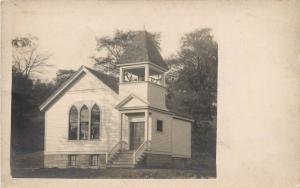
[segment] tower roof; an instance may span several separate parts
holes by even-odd
[[[149,61],[158,66],[164,69],[165,69],[169,70],[167,65],[164,61],[159,51],[155,45],[152,38],[151,37],[146,31],[138,31],[132,42],[125,50],[123,54],[120,58],[119,64],[127,64],[146,61]]]

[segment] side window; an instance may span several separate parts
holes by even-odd
[[[93,139],[99,139],[100,131],[100,110],[98,106],[96,105],[94,105],[91,112],[91,130],[90,135],[91,133],[90,138]]]
[[[74,106],[72,106],[69,113],[69,132],[68,136],[69,140],[77,140],[78,124],[78,111],[76,107]]]
[[[89,111],[86,105],[85,105],[81,108],[80,115],[80,140],[86,140],[88,139],[89,127]]]
[[[91,140],[100,138],[100,123],[101,121],[100,110],[99,106],[95,104],[90,111],[87,105],[83,105],[79,110],[74,104],[71,108],[68,115],[69,115],[69,119],[68,124],[69,122],[68,131],[68,139],[71,140],[86,140],[91,139]]]
[[[163,130],[163,121],[161,120],[157,120],[157,125],[156,129],[158,132],[162,132]]]

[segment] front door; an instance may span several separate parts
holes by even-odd
[[[144,141],[144,122],[130,122],[130,150],[136,150]]]

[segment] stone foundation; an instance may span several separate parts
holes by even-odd
[[[69,161],[69,155],[67,154],[52,154],[48,155],[44,155],[44,167],[47,168],[101,168],[105,168],[106,166],[106,155],[104,154],[99,155],[99,161],[97,166],[91,166],[90,161],[90,154],[80,154],[76,155],[76,165],[74,166],[70,166]],[[163,154],[158,154],[146,153],[144,158],[139,165],[141,167],[162,168],[185,168],[189,166],[190,160],[189,158],[173,157],[171,155]]]
[[[76,162],[75,166],[71,166],[70,167],[68,154],[52,154],[48,155],[45,155],[44,158],[44,167],[47,168],[56,168],[54,167],[61,168],[98,168],[105,167],[106,163],[105,164],[106,158],[105,154],[100,154],[99,156],[99,160],[98,165],[94,166],[90,165],[90,154],[76,154]]]

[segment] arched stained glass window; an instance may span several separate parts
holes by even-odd
[[[81,108],[80,115],[80,140],[86,140],[88,139],[89,129],[89,111],[86,105],[85,105]]]
[[[91,112],[91,133],[90,138],[93,139],[99,139],[100,131],[100,110],[98,106],[99,105],[94,105]]]
[[[72,106],[69,112],[69,140],[77,140],[78,124],[78,111],[76,107],[74,106]]]

